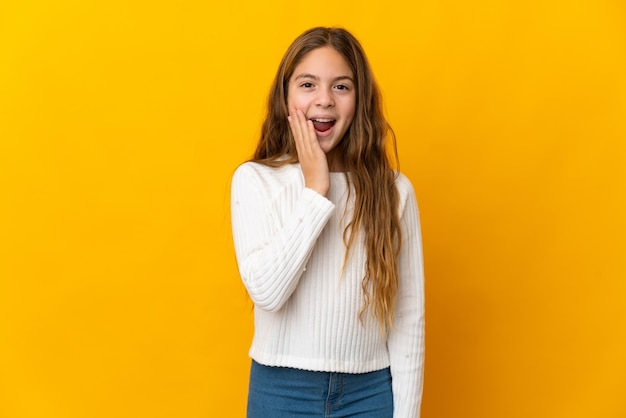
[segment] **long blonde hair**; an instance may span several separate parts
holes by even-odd
[[[397,173],[391,163],[389,153],[393,156],[396,170],[399,166],[394,133],[383,114],[381,95],[364,52],[358,40],[344,29],[317,27],[304,32],[290,46],[281,61],[269,94],[267,112],[262,128],[260,139],[252,161],[275,167],[298,162],[297,154],[293,137],[288,126],[287,91],[289,81],[298,63],[312,50],[327,46],[331,47],[341,54],[350,67],[355,77],[356,103],[354,118],[344,137],[336,146],[337,155],[342,155],[345,169],[349,172],[355,195],[354,215],[344,231],[343,238],[347,249],[344,264],[360,231],[364,234],[364,243],[367,254],[365,274],[361,285],[365,301],[360,313],[360,320],[369,308],[383,331],[391,326],[398,287],[398,272],[397,261],[402,239],[398,210],[399,198],[395,183]]]

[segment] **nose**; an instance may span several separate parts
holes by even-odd
[[[316,106],[320,107],[327,108],[334,106],[334,99],[332,93],[327,89],[319,89],[316,98]]]

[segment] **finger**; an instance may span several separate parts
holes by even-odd
[[[306,120],[306,126],[307,136],[309,140],[309,145],[311,146],[312,150],[316,150],[320,148],[313,122],[310,120]]]
[[[288,119],[289,121],[289,126],[291,130],[292,135],[296,145],[296,150],[300,156],[304,151],[304,141],[303,136],[302,125],[298,115],[298,111],[294,108],[291,108]]]
[[[313,153],[316,148],[319,144],[318,143],[317,136],[312,121],[308,120],[302,111],[297,110],[298,114],[298,118],[300,123],[300,127],[302,135],[303,144],[306,148],[307,152]]]
[[[296,150],[300,155],[301,151],[302,133],[299,121],[298,120],[297,112],[295,108],[290,108],[289,111],[288,121],[289,123],[290,129],[292,133],[296,147]]]
[[[289,111],[288,120],[290,128],[294,137],[298,136],[299,138],[300,134],[299,123],[297,117],[297,113],[295,108],[290,108]]]
[[[308,158],[310,155],[310,141],[309,132],[306,119],[303,112],[296,108],[292,108],[290,116],[290,124],[296,145],[296,149],[301,158]]]

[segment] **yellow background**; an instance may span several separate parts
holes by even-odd
[[[427,278],[427,353],[423,416],[427,418],[626,417],[626,5],[620,0],[476,0],[267,2],[2,0],[0,8],[0,418],[169,417],[244,417],[249,362],[247,352],[252,330],[251,304],[238,278],[230,234],[227,191],[234,167],[250,155],[256,142],[268,89],[282,53],[297,34],[314,25],[344,25],[363,42],[384,93],[387,112],[398,137],[402,171],[413,181],[420,202]]]

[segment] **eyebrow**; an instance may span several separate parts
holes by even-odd
[[[304,73],[297,76],[296,76],[294,80],[305,79],[309,78],[315,80],[315,81],[319,81],[321,79],[317,76],[309,73]],[[344,80],[348,80],[354,83],[354,81],[351,76],[343,75],[341,76],[335,77],[335,78],[331,80],[334,82]]]

